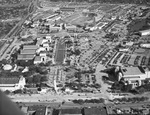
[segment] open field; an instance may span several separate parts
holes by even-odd
[[[65,43],[61,43],[61,41],[59,41],[56,48],[56,55],[55,59],[56,63],[59,63],[57,64],[62,63],[63,63],[64,57],[65,59]]]

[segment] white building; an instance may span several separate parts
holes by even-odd
[[[25,79],[23,76],[21,77],[6,77],[8,78],[4,77],[6,78],[1,77],[0,80],[0,89],[3,91],[9,90],[10,91],[14,91],[19,89],[23,89],[26,84]]]
[[[150,35],[150,29],[146,30],[140,31],[141,36],[143,36]]]
[[[34,64],[45,63],[47,58],[48,57],[36,56],[34,60]]]
[[[148,43],[144,44],[140,44],[140,47],[145,48],[150,48],[150,44]]]
[[[49,51],[50,48],[48,43],[44,43],[43,46],[46,50],[47,51]]]
[[[141,67],[128,67],[120,70],[122,71],[118,73],[117,78],[118,76],[118,80],[119,82],[121,78],[124,78],[125,82],[129,84],[132,84],[133,86],[134,87],[141,86],[141,85],[145,79],[150,78],[150,71],[146,71]]]

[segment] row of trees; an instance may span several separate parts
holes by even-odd
[[[131,98],[117,98],[112,101],[126,102],[135,102],[146,101],[150,98],[146,97],[135,97]]]
[[[39,84],[43,82],[47,81],[47,76],[41,76],[40,74],[36,74],[38,75],[35,75],[32,77],[27,78],[27,83],[30,84]]]
[[[91,103],[104,103],[106,101],[102,98],[98,99],[93,99],[87,100],[89,99],[84,100],[80,99],[76,100],[72,100],[72,102],[78,104]]]

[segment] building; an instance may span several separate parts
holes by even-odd
[[[66,25],[65,27],[67,31],[72,31],[76,32],[77,31],[77,27],[73,25]]]
[[[150,44],[148,43],[144,43],[146,44],[140,44],[140,47],[145,48],[150,48]]]
[[[47,108],[44,106],[40,106],[37,105],[33,106],[29,106],[27,110],[28,115],[47,115]]]
[[[33,60],[33,59],[35,55],[31,54],[25,55],[20,54],[22,55],[18,55],[17,60],[23,60],[28,61],[29,60]]]
[[[76,108],[64,108],[66,109],[62,109],[59,111],[59,115],[82,115],[81,110],[82,109]]]
[[[14,91],[19,89],[23,89],[26,84],[25,79],[22,75],[21,77],[11,77],[5,78],[7,77],[3,78],[5,77],[0,77],[0,89],[3,91],[9,90],[10,91]]]
[[[34,64],[38,64],[41,63],[46,62],[46,57],[38,56],[36,56],[34,60]]]
[[[150,71],[147,71],[145,70],[141,67],[129,67],[125,68],[121,68],[121,70],[122,71],[118,72],[117,77],[119,82],[121,78],[125,78],[124,79],[127,84],[132,84],[133,86],[133,88],[138,86],[142,86],[141,85],[144,81],[146,79],[150,78]]]
[[[87,108],[84,108],[84,115],[108,115],[107,112],[106,108],[101,107],[103,108],[97,107],[91,107]]]
[[[43,46],[46,50],[47,51],[49,51],[50,48],[48,43],[44,43]]]
[[[56,27],[53,26],[50,26],[49,30],[50,28],[50,32],[56,32],[60,31],[61,28],[59,27],[54,26]]]
[[[36,45],[24,45],[23,48],[23,50],[27,50],[29,49],[32,50],[30,49],[34,50],[38,49],[38,46]]]
[[[141,36],[143,36],[150,35],[150,29],[146,30],[140,31]]]
[[[28,54],[32,55],[36,54],[36,50],[34,49],[23,49],[25,50],[21,50],[20,53],[20,54],[24,55],[22,54],[27,54],[30,55]]]

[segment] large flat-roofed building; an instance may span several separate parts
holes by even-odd
[[[28,61],[29,60],[33,60],[33,59],[35,55],[31,54],[27,55],[20,54],[22,55],[18,55],[17,60],[24,60]]]
[[[34,50],[38,49],[38,46],[36,45],[25,45],[23,46],[23,50],[25,50],[30,49],[31,51],[31,49]]]
[[[59,111],[59,115],[82,115],[81,110],[82,109],[76,108],[65,108],[67,109],[62,109]]]
[[[106,108],[101,107],[103,108],[97,107],[92,107],[88,108],[84,108],[84,115],[108,115],[107,112]]]
[[[36,50],[34,49],[23,49],[25,50],[21,50],[20,53],[21,54],[34,54],[32,55],[36,54]]]
[[[145,70],[141,67],[129,67],[125,68],[121,68],[121,70],[122,71],[118,72],[117,77],[118,75],[118,80],[119,82],[121,78],[124,78],[125,82],[129,84],[132,84],[134,88],[135,87],[140,86],[143,82],[144,80],[150,78],[150,71],[147,71]]]
[[[25,79],[23,76],[21,77],[6,77],[8,78],[4,77],[1,77],[0,80],[0,89],[3,91],[9,90],[10,91],[14,91],[18,89],[23,89],[26,84]]]

